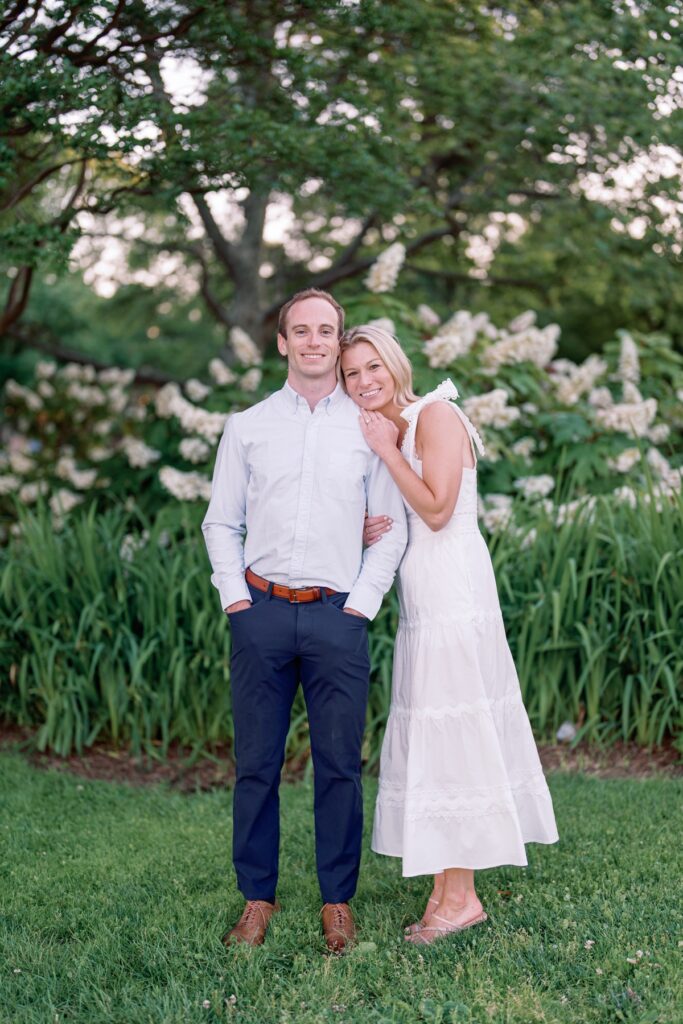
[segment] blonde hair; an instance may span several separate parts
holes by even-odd
[[[367,324],[351,328],[343,334],[340,344],[340,354],[361,342],[366,342],[373,346],[393,379],[396,389],[394,400],[398,406],[405,407],[418,399],[413,391],[412,370],[410,362],[395,338],[381,327]],[[341,383],[345,387],[344,377],[339,359],[339,374]]]

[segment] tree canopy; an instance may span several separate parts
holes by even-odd
[[[328,0],[322,3],[254,0],[214,4],[177,0],[13,0],[0,19],[0,227],[5,268],[11,273],[0,328],[19,338],[34,274],[65,267],[78,238],[121,235],[129,260],[162,278],[170,260],[201,295],[217,324],[244,328],[261,344],[272,337],[275,312],[292,291],[305,285],[342,288],[363,276],[381,248],[397,238],[407,247],[406,288],[450,302],[457,288],[474,304],[518,288],[552,308],[586,283],[582,271],[590,267],[593,303],[618,290],[620,309],[644,318],[648,327],[662,326],[665,284],[681,253],[680,159],[683,74],[680,64],[681,2],[566,0],[484,6],[474,0]],[[654,289],[636,299],[644,265]],[[477,260],[476,250],[493,243],[490,257]]]

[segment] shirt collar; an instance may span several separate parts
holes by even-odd
[[[285,381],[281,394],[288,410],[295,414],[302,405],[308,407],[308,402],[292,388],[288,381]],[[333,392],[318,402],[315,408],[322,407],[329,415],[343,401],[346,393],[339,382],[338,382]]]

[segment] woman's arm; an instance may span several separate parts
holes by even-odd
[[[459,417],[442,402],[435,402],[426,406],[421,412],[417,427],[416,442],[422,454],[423,479],[414,472],[396,447],[397,427],[380,414],[363,412],[360,418],[361,428],[368,444],[383,460],[396,484],[408,503],[432,530],[437,531],[443,528],[452,516],[459,493],[463,466],[473,467],[473,458],[468,434]]]

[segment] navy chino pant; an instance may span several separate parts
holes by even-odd
[[[361,749],[367,703],[369,672],[367,620],[341,611],[348,594],[323,595],[320,601],[296,605],[250,587],[252,608],[229,615],[232,636],[231,679],[235,743],[236,773],[233,807],[233,859],[239,888],[246,899],[274,902],[278,877],[279,837],[279,786],[294,695],[301,682],[308,714],[314,774],[315,849],[318,876],[323,903],[347,902],[355,892],[360,862],[363,821],[361,778]]]

